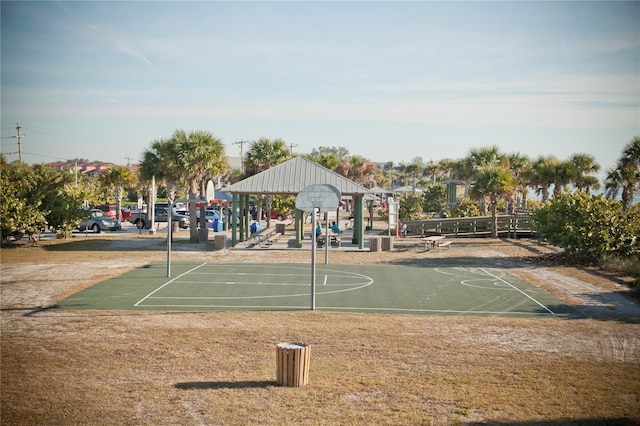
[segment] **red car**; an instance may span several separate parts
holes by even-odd
[[[116,210],[114,205],[102,205],[95,207],[98,209],[102,211],[110,217],[115,219],[117,217]]]
[[[272,211],[271,214],[271,219],[274,219],[279,221],[286,220],[290,220],[292,219],[292,215],[288,213],[284,213],[275,211]]]

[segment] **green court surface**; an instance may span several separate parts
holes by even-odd
[[[504,269],[480,267],[436,267],[373,265],[320,265],[316,266],[315,299],[315,310],[330,311],[424,314],[562,317],[567,318],[584,318],[583,314],[562,303],[544,291],[510,274]],[[300,310],[311,309],[311,264],[235,264],[213,263],[173,263],[171,267],[172,277],[166,278],[166,263],[153,263],[92,286],[60,302],[55,308],[75,310],[170,310],[193,311],[236,310]]]

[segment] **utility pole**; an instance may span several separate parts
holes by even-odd
[[[243,146],[244,144],[250,142],[248,141],[242,140],[232,143],[235,145],[240,145],[240,149],[241,165],[243,174],[245,173],[244,160],[243,150]]]
[[[22,139],[24,136],[20,134],[21,128],[18,122],[17,124],[16,122],[17,136],[13,136],[13,138],[17,138],[18,142],[18,146],[19,160],[20,163],[24,163],[23,162]]]
[[[290,146],[290,156],[293,156],[293,151],[292,153],[293,148],[298,146],[298,144],[295,144],[291,143]]]
[[[127,167],[130,168],[131,166],[131,160],[134,158],[129,157],[125,157],[125,158],[127,161]]]

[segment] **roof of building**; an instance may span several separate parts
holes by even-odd
[[[223,191],[242,194],[273,194],[296,195],[308,186],[316,184],[330,184],[339,189],[343,195],[358,195],[371,193],[368,189],[339,174],[303,157],[299,156],[286,161],[255,175],[251,176],[228,187]]]

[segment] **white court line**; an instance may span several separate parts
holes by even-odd
[[[519,292],[543,308],[550,313],[550,314],[555,315],[555,313],[532,297],[505,280],[487,271],[483,268],[478,268],[487,274],[503,282]]]
[[[503,311],[468,311],[456,310],[407,308],[361,307],[320,306],[322,307],[316,307],[316,310],[325,311],[357,311],[392,312],[421,313],[461,314],[462,315],[522,315],[526,316],[539,315],[543,315],[529,312],[517,311],[501,312]],[[281,310],[299,310],[309,309],[309,306],[303,305],[298,306],[294,305],[289,306],[269,305],[252,305],[248,306],[228,305],[208,305],[204,304],[200,305],[190,304],[147,304],[142,307],[161,308],[184,308],[217,309],[225,309],[248,310],[252,309]]]
[[[181,277],[188,274],[193,271],[205,265],[207,263],[203,263],[201,264],[182,274],[181,274],[167,282],[150,293],[144,297],[133,306],[137,306],[155,293],[157,292],[169,284],[175,281]]]

